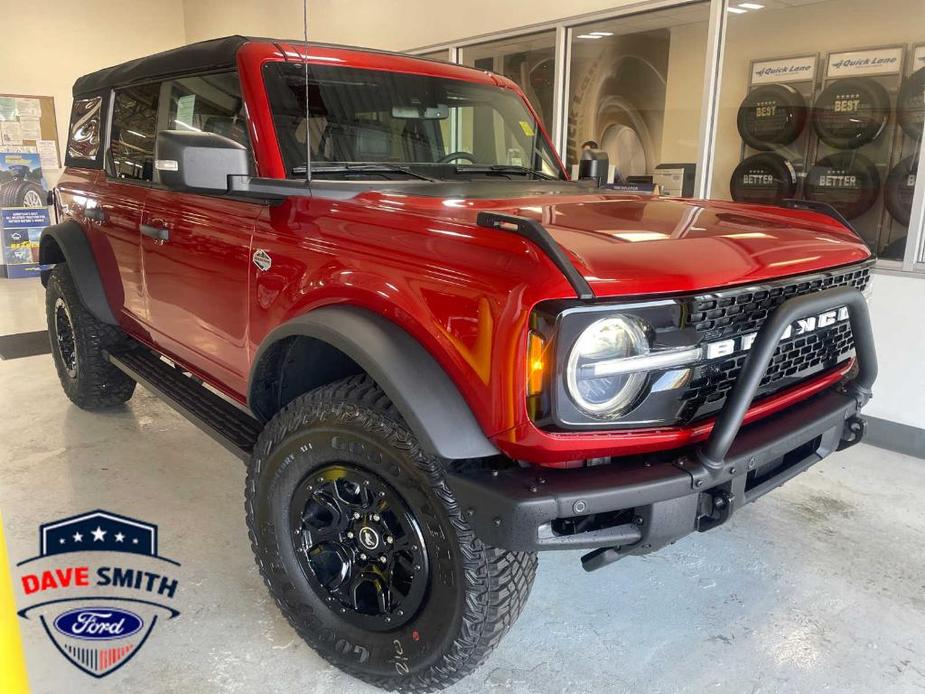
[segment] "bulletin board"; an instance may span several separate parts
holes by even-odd
[[[41,158],[42,169],[46,171],[59,169],[61,160],[55,111],[54,98],[49,96],[42,96],[0,93],[0,151],[22,146],[34,147]]]

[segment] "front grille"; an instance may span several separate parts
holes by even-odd
[[[695,330],[700,340],[709,342],[730,338],[757,331],[772,312],[787,299],[829,288],[852,286],[864,292],[870,280],[870,264],[750,287],[696,296],[689,300],[686,327]],[[757,397],[763,397],[835,367],[853,355],[853,340],[848,322],[841,323],[782,341],[775,353],[758,390]],[[743,351],[700,365],[693,370],[692,378],[681,397],[684,403],[681,415],[683,421],[688,422],[713,414],[721,408],[744,363],[747,353]]]

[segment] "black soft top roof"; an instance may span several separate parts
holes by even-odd
[[[73,87],[73,95],[77,97],[107,89],[185,73],[235,67],[235,55],[242,45],[254,39],[237,35],[204,41],[187,45],[130,61],[93,72],[78,78]]]
[[[236,53],[247,42],[262,42],[304,45],[303,41],[232,35],[182,46],[99,70],[77,78],[72,91],[74,97],[89,95],[103,90],[191,73],[232,68],[236,67]],[[430,59],[382,50],[312,41],[312,45],[350,49],[373,53],[385,53],[426,60]]]

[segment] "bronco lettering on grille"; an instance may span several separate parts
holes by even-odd
[[[787,327],[780,339],[784,340],[837,324],[848,319],[848,311],[845,306],[802,319]],[[730,355],[737,352],[751,349],[758,334],[757,332],[751,332],[733,338],[707,343],[705,347],[706,359],[714,359]]]

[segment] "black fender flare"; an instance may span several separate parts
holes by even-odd
[[[45,228],[40,236],[39,260],[42,265],[48,265],[65,262],[75,283],[78,294],[83,304],[95,318],[105,323],[113,325],[118,324],[107,299],[94,254],[83,228],[79,223],[73,220],[68,220]],[[42,276],[43,285],[47,285],[48,273],[43,271]]]
[[[255,392],[255,374],[267,350],[280,340],[293,336],[310,337],[326,343],[346,354],[381,387],[428,452],[447,459],[477,458],[498,455],[499,451],[485,435],[464,398],[446,372],[420,343],[399,326],[383,317],[368,310],[350,306],[336,306],[317,309],[292,319],[273,330],[263,341],[255,354],[249,378],[249,403],[253,403]]]

